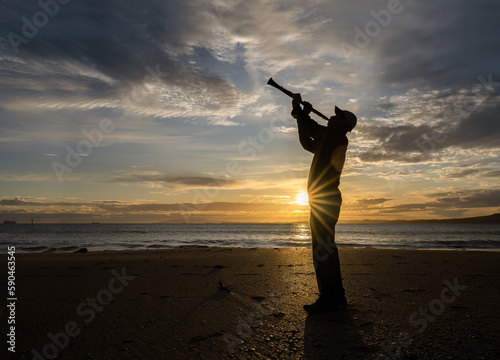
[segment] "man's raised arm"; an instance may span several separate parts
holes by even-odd
[[[302,102],[300,94],[295,94],[292,101],[292,105],[293,109],[291,115],[297,120],[299,136],[299,140],[303,148],[308,151],[314,153],[316,148],[315,139],[314,140],[317,126],[319,126],[315,121],[310,118],[309,113],[311,112],[312,106],[309,102],[304,102],[304,108],[302,108],[300,104]]]

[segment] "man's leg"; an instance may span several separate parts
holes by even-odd
[[[322,220],[313,214],[311,214],[311,228],[313,243],[313,259],[320,296],[330,301],[343,305],[345,304],[345,299],[340,267],[340,263],[338,253],[338,249],[335,243],[335,237],[334,222],[330,221],[324,225]]]

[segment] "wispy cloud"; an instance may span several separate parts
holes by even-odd
[[[190,222],[221,221],[240,221],[244,222],[255,221],[295,221],[299,220],[303,221],[307,219],[307,208],[284,201],[278,202],[263,202],[259,203],[245,202],[170,203],[132,203],[120,201],[72,202],[26,201],[20,198],[0,200],[0,216],[7,219],[14,218],[27,222],[34,217],[39,222],[89,222],[97,219],[104,222],[123,222],[137,220],[149,222],[186,222],[188,217]]]
[[[121,175],[113,178],[109,181],[117,182],[132,183],[150,183],[160,185],[169,188],[183,188],[181,189],[198,188],[217,187],[226,188],[239,183],[237,180],[205,176],[171,176],[166,174],[148,173],[133,173],[131,174]]]

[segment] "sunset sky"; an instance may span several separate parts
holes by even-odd
[[[288,97],[265,84],[270,77],[310,102],[322,113],[332,115],[335,105],[358,114],[358,126],[348,135],[350,143],[340,187],[343,195],[341,222],[369,219],[417,219],[480,216],[500,212],[500,4],[496,1],[329,1],[221,0],[129,1],[28,0],[24,1],[1,1],[0,50],[0,220],[52,222],[283,222],[307,220],[309,207],[296,197],[305,190],[312,155],[300,147]]]

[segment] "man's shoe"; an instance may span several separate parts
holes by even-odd
[[[323,299],[321,297],[317,299],[315,303],[306,305],[303,306],[304,310],[308,312],[310,314],[324,314],[329,312],[336,311],[338,308],[337,304],[333,301],[330,300],[330,301]]]

